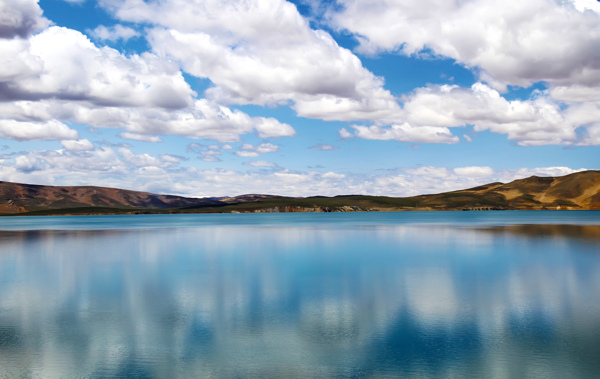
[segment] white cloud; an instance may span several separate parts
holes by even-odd
[[[270,143],[261,143],[260,145],[256,146],[255,150],[260,153],[262,154],[265,153],[275,152],[279,151],[279,147]]]
[[[344,179],[345,177],[345,175],[332,172],[328,172],[326,173],[321,175],[322,178],[327,179],[338,179],[336,180]]]
[[[213,139],[222,142],[234,142],[240,140],[240,135],[256,132],[259,136],[273,138],[295,135],[295,130],[288,124],[280,123],[276,120],[250,116],[238,110],[234,110],[202,99],[195,101],[190,107],[175,111],[158,108],[142,107],[101,107],[91,106],[86,102],[78,102],[55,100],[23,101],[0,103],[0,124],[3,118],[30,121],[59,119],[86,124],[95,127],[120,128],[127,131],[120,133],[120,137],[151,142],[159,142],[159,135],[178,135],[193,138]],[[268,119],[269,129],[256,130],[266,123]]]
[[[259,153],[255,151],[241,150],[242,151],[237,151],[236,154],[237,155],[241,157],[259,157],[260,155]]]
[[[80,139],[76,130],[71,129],[64,124],[60,122],[53,120],[38,122],[17,121],[8,119],[0,119],[0,138],[11,139],[19,141],[34,140],[63,140]]]
[[[85,36],[79,32],[61,27],[51,27],[12,48],[21,48],[13,62],[12,74],[3,72],[0,76],[9,83],[11,91],[7,96],[14,100],[18,100],[51,98],[85,101],[98,106],[147,106],[171,109],[178,109],[191,105],[194,93],[184,79],[177,65],[148,53],[126,57],[114,49],[107,47],[98,48]]]
[[[51,122],[70,121],[87,124],[93,127],[122,128],[124,137],[155,142],[159,135],[179,135],[195,138],[214,139],[223,142],[240,141],[240,134],[255,133],[262,138],[293,136],[296,131],[290,126],[272,118],[252,117],[238,110],[234,110],[205,99],[194,99],[195,95],[175,63],[148,53],[126,56],[109,47],[97,48],[87,37],[76,31],[59,27],[51,27],[27,40],[15,39],[10,40],[0,39],[0,48],[10,54],[0,56],[0,96],[4,102],[0,103],[0,119],[17,120],[24,122]],[[60,139],[73,139],[61,135]]]
[[[295,131],[290,125],[280,122],[274,118],[256,117],[252,118],[253,127],[256,131],[259,137],[264,138],[275,138],[295,135]]]
[[[409,0],[360,2],[355,0],[340,0],[341,8],[330,10],[327,16],[332,26],[353,32],[360,42],[359,51],[370,53],[385,51],[417,56],[429,48],[435,54],[452,58],[475,71],[486,84],[478,83],[469,89],[452,86],[434,86],[418,89],[403,99],[404,107],[401,119],[412,127],[427,126],[450,127],[474,125],[476,131],[484,130],[504,134],[521,145],[566,144],[595,145],[600,143],[600,125],[598,121],[600,105],[600,52],[596,47],[600,42],[600,15],[598,2],[589,0],[562,1],[546,0],[521,1],[510,0],[500,3],[478,0],[463,2],[448,2],[436,0],[414,1]],[[497,90],[506,90],[507,85],[529,86],[542,80],[549,85],[549,92],[535,94],[531,100],[509,101],[500,96]],[[367,138],[400,139],[392,130],[378,126],[371,130],[362,127],[359,132]],[[344,137],[350,137],[345,129]]]
[[[558,101],[565,102],[575,103],[580,102],[600,102],[600,86],[596,87],[592,87],[576,85],[571,86],[558,86],[553,88],[550,92],[552,98]]]
[[[219,101],[240,104],[287,104],[291,101],[292,105],[301,116],[331,120],[364,120],[380,118],[382,114],[390,115],[399,110],[399,106],[389,91],[383,89],[383,81],[364,68],[359,59],[348,50],[339,46],[329,34],[321,30],[312,30],[293,4],[282,0],[224,2],[219,0],[203,1],[201,7],[195,2],[175,0],[148,3],[128,0],[104,0],[100,3],[124,21],[162,25],[149,31],[148,39],[155,53],[177,60],[186,72],[196,76],[210,79],[216,86],[206,91],[210,97]]]
[[[53,184],[57,183],[77,185],[104,183],[102,185],[128,188],[127,177],[129,170],[118,155],[111,148],[101,148],[90,151],[84,151],[80,152],[67,150],[51,151],[34,151],[14,157],[14,162],[6,161],[0,165],[0,179],[7,181],[40,184]],[[120,176],[121,180],[114,180],[109,176]]]
[[[137,31],[129,27],[128,27],[119,24],[108,27],[104,26],[105,25],[100,25],[94,29],[89,31],[89,32],[93,38],[98,40],[115,42],[119,40],[124,42],[130,39],[135,37],[139,37],[141,34]]]
[[[355,0],[339,0],[344,10],[329,13],[329,20],[334,27],[351,31],[360,41],[359,51],[370,53],[382,51],[398,51],[403,54],[415,54],[430,48],[434,53],[452,58],[469,67],[481,68],[481,77],[502,88],[509,84],[528,87],[533,82],[545,81],[555,84],[578,84],[592,86],[600,85],[599,51],[597,47],[600,42],[600,16],[596,1],[570,1],[538,0],[507,0],[500,2],[481,0],[451,2],[440,0],[400,0],[392,2],[381,0],[367,2]]]
[[[427,166],[401,170],[395,173],[375,174],[366,176],[335,172],[295,171],[281,168],[271,162],[263,161],[246,162],[247,166],[256,167],[257,171],[239,172],[235,170],[184,168],[180,165],[183,158],[170,155],[135,154],[128,149],[97,148],[89,151],[35,151],[0,160],[0,180],[42,184],[70,185],[97,184],[100,180],[107,186],[198,197],[236,195],[248,193],[276,194],[290,196],[357,194],[395,196],[408,196],[457,190],[497,181],[508,182],[533,175],[544,176],[560,176],[583,170],[566,167],[548,167],[493,170],[488,167],[466,167],[453,169],[444,167]],[[263,170],[264,166],[272,169]]]
[[[38,57],[32,55],[29,51],[29,41],[21,39],[0,39],[0,49],[3,53],[0,57],[0,85],[3,85],[2,92],[7,92],[9,88],[3,88],[8,86],[4,83],[19,80],[37,75],[43,69],[44,65],[43,61]],[[9,99],[10,93],[0,93],[2,100]]]
[[[3,0],[0,3],[0,38],[10,38],[19,37],[24,38],[30,35],[34,32],[43,28],[50,24],[49,20],[42,16],[43,12],[39,6],[37,0]]]
[[[276,167],[277,165],[271,162],[265,161],[254,161],[250,162],[247,162],[243,164],[251,166],[256,167]]]
[[[146,153],[140,154],[134,154],[131,150],[124,148],[117,149],[128,165],[138,167],[160,167],[163,165],[161,160]]]
[[[201,158],[203,161],[208,162],[221,162],[221,159],[213,155],[209,155],[203,154]]]
[[[135,133],[127,132],[123,132],[118,134],[119,137],[126,139],[130,139],[145,142],[153,143],[157,143],[162,142],[161,138],[157,136],[147,135]]]
[[[184,157],[168,154],[163,154],[165,155],[161,155],[160,158],[161,160],[168,164],[173,164],[178,163],[185,160],[188,160]]]
[[[533,145],[574,143],[577,137],[575,130],[580,124],[573,119],[567,119],[566,115],[559,105],[542,93],[537,94],[533,99],[524,101],[518,100],[508,101],[495,90],[481,83],[475,83],[470,89],[453,86],[432,86],[418,89],[404,98],[404,116],[409,124],[413,126],[457,127],[472,124],[476,131],[489,130],[496,133],[507,134],[509,139],[516,140],[522,145]]]
[[[131,150],[124,148],[120,148],[118,151],[123,161],[129,168],[134,167],[138,167],[147,169],[152,168],[159,168],[163,169],[175,166],[184,159],[182,158],[166,154],[156,157],[146,153],[140,154],[134,154]]]
[[[342,139],[345,139],[354,137],[354,135],[345,128],[341,128],[339,131],[339,134]]]
[[[78,140],[65,140],[61,141],[61,143],[67,150],[76,151],[82,151],[93,150],[94,148],[93,144],[88,140],[86,139],[82,139]]]
[[[19,156],[15,158],[15,162],[14,167],[17,171],[21,173],[28,174],[37,171],[42,171],[47,167],[42,160],[38,158],[29,156]]]
[[[475,131],[488,130],[495,133],[506,134],[508,138],[524,146],[558,144],[577,145],[600,145],[600,102],[572,103],[566,104],[555,101],[552,97],[553,92],[545,92],[535,91],[529,100],[507,100],[497,91],[482,83],[476,83],[470,88],[445,85],[433,85],[415,90],[402,98],[404,105],[400,116],[406,122],[389,126],[373,125],[353,125],[354,134],[343,127],[339,132],[342,138],[356,137],[374,140],[395,140],[405,142],[440,143],[457,143],[460,139],[452,133],[450,128],[472,125]],[[468,143],[473,139],[467,135],[462,135]],[[586,95],[591,96],[591,92],[587,90]],[[583,133],[576,133],[579,128]]]
[[[247,143],[242,145],[242,150],[236,152],[236,155],[243,157],[257,157],[261,154],[275,152],[279,151],[279,146],[266,142],[264,142],[257,146],[252,145]]]
[[[355,125],[351,126],[355,131],[354,136],[361,138],[372,140],[394,140],[404,142],[442,143],[448,143],[450,144],[459,142],[458,138],[452,134],[448,128],[439,126],[413,126],[406,123],[401,125],[394,124],[388,127],[383,127],[375,125],[369,126],[365,126]]]
[[[470,166],[468,167],[462,167],[453,169],[454,173],[460,176],[471,177],[477,178],[478,177],[490,177],[494,174],[494,170],[490,167],[476,166]]]

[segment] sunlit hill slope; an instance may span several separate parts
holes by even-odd
[[[330,197],[316,197],[298,198],[257,194],[216,198],[190,198],[93,186],[67,187],[31,185],[6,182],[0,182],[0,214],[9,215],[155,213],[278,212],[325,212],[370,211],[437,210],[554,210],[558,209],[581,210],[600,209],[600,171],[584,171],[560,177],[531,177],[507,183],[491,183],[473,188],[437,194],[401,198],[395,197],[353,195]]]

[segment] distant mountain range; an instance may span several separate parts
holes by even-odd
[[[0,215],[98,214],[155,213],[230,213],[259,212],[327,212],[372,211],[441,210],[519,210],[568,209],[581,210],[600,209],[600,171],[584,171],[560,177],[542,177],[534,176],[505,184],[498,182],[467,189],[437,194],[408,197],[395,197],[355,195],[328,197],[321,196],[301,198],[254,194],[232,197],[210,198],[191,198],[92,186],[69,187],[34,185],[5,182],[0,182]]]

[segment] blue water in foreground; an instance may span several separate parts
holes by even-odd
[[[16,217],[0,218],[0,377],[85,378],[138,377],[146,378],[241,377],[323,378],[336,377],[429,377],[600,378],[600,212],[531,212],[434,212],[303,214],[255,214]]]

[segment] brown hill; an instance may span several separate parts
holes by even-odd
[[[297,198],[256,194],[231,197],[199,199],[99,187],[65,187],[30,185],[6,182],[0,182],[0,214],[83,214],[140,212],[161,213],[248,212],[312,212],[361,211],[444,210],[528,210],[549,209],[600,210],[600,171],[584,171],[560,177],[542,177],[534,176],[504,184],[497,182],[468,189],[437,194],[400,198],[380,196],[367,196],[355,195],[349,196]]]
[[[166,195],[159,195],[145,192],[133,191],[111,188],[88,186],[69,187],[34,185],[5,182],[0,182],[0,213],[9,214],[36,211],[44,211],[54,209],[71,209],[96,207],[101,208],[111,208],[120,209],[124,211],[136,209],[160,209],[194,207],[211,205],[216,206],[223,205],[222,201]]]
[[[507,184],[499,183],[493,183],[469,189],[433,195],[418,196],[413,198],[418,202],[420,207],[430,207],[434,209],[467,209],[471,208],[516,209],[600,209],[600,171],[594,171],[590,170],[571,174],[560,177],[543,177],[533,176],[528,178],[516,180]]]

